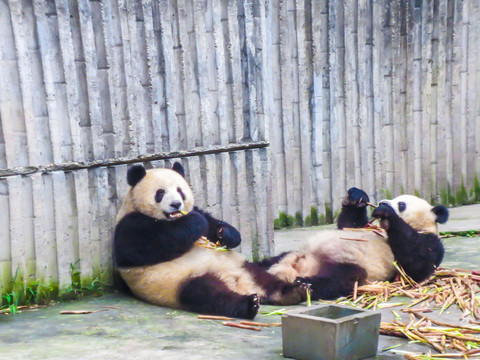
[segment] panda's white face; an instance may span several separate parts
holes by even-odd
[[[146,175],[131,189],[132,194],[133,206],[135,210],[159,220],[174,220],[179,218],[184,214],[181,212],[188,213],[193,209],[193,194],[188,184],[180,174],[170,169],[151,169],[146,171]]]
[[[438,214],[436,212],[437,207],[434,207],[425,200],[412,195],[402,195],[390,200],[383,200],[379,203],[388,203],[404,221],[418,231],[427,232],[438,234],[438,229],[437,222],[445,222],[439,220]],[[448,210],[442,207],[447,213],[447,219],[448,217]]]

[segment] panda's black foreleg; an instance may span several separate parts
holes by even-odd
[[[354,288],[355,282],[362,283],[367,277],[366,270],[356,264],[346,263],[324,263],[318,274],[314,276],[296,279],[298,282],[311,284],[311,293],[312,299],[316,300],[318,299],[329,300],[334,299],[351,294]]]
[[[156,264],[162,262],[169,261],[178,257],[189,251],[197,240],[207,232],[208,224],[204,216],[197,212],[191,210],[191,212],[175,221],[158,220],[139,212],[132,212],[128,214],[119,222],[115,228],[113,246],[115,264],[119,267],[142,266]]]
[[[372,216],[381,219],[382,226],[386,229],[388,237],[388,241],[396,260],[410,277],[417,282],[425,280],[433,273],[436,267],[440,265],[444,254],[444,248],[440,239],[437,235],[430,233],[419,233],[404,221],[389,204],[382,203],[373,211]]]
[[[234,227],[226,222],[217,219],[207,212],[206,212],[195,206],[194,210],[202,214],[206,219],[209,227],[207,237],[210,241],[216,243],[220,243],[220,245],[225,246],[230,249],[237,247],[241,242],[241,236],[238,230]]]
[[[353,187],[348,190],[347,196],[343,199],[341,212],[337,219],[337,225],[338,229],[349,228],[357,228],[364,227],[368,223],[367,208],[367,202],[370,201],[368,196],[363,190]]]
[[[178,295],[180,306],[185,310],[205,314],[218,315],[239,318],[253,319],[257,314],[259,307],[259,300],[257,294],[247,295],[241,295],[232,291],[219,279],[216,276],[209,274],[204,275],[192,278],[186,281],[181,288]]]

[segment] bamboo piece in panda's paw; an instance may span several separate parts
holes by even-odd
[[[373,204],[374,203],[366,202],[367,205],[375,208],[378,206]]]

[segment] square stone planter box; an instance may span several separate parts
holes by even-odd
[[[282,316],[283,356],[301,360],[353,360],[366,358],[376,354],[378,343],[381,314],[377,312],[354,308],[347,306],[323,304],[290,311]]]

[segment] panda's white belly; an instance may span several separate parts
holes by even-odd
[[[393,277],[395,273],[395,269],[393,265],[394,257],[386,238],[382,237],[370,231],[328,230],[326,231],[320,231],[311,237],[303,249],[289,254],[278,263],[271,268],[269,272],[282,279],[290,282],[294,281],[297,277],[307,277],[315,275],[319,270],[321,265],[321,261],[327,258],[332,261],[342,263],[351,263],[359,265],[367,271],[367,280],[372,281],[383,281]],[[357,241],[351,239],[359,239],[365,241]]]
[[[395,270],[393,265],[394,257],[385,234],[385,238],[368,230],[359,231],[341,230],[333,230],[324,235],[319,234],[314,238],[310,240],[310,245],[312,250],[325,255],[332,260],[340,262],[349,262],[363,267],[367,272],[367,280],[372,281],[384,281],[394,276]]]
[[[251,274],[244,269],[245,260],[240,254],[230,251],[226,252],[209,249],[195,245],[192,250],[182,256],[171,261],[161,263],[154,265],[119,269],[122,277],[135,295],[148,302],[162,306],[178,307],[177,295],[180,286],[186,279],[203,275],[207,273],[214,274],[226,284],[232,290],[240,294],[247,295],[256,293],[260,296],[264,295],[262,289],[257,286]]]

